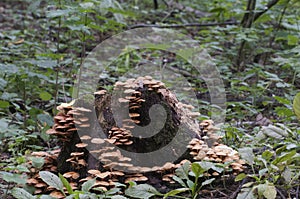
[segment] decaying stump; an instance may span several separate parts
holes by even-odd
[[[145,76],[123,82],[116,82],[112,93],[104,89],[100,89],[94,93],[95,97],[92,103],[81,100],[67,104],[63,104],[58,107],[59,113],[54,117],[55,125],[47,133],[58,137],[62,144],[61,152],[57,158],[57,172],[64,174],[72,182],[75,187],[80,183],[92,178],[97,178],[96,187],[107,189],[113,187],[115,182],[127,183],[131,181],[143,182],[147,181],[149,176],[160,176],[161,180],[170,183],[175,183],[172,179],[175,169],[179,167],[186,161],[199,161],[203,160],[221,163],[230,162],[228,169],[236,173],[242,171],[244,162],[240,160],[237,152],[228,146],[219,143],[220,137],[214,133],[216,129],[211,120],[203,121],[199,124],[195,118],[199,116],[199,112],[193,112],[194,106],[181,103],[171,91],[167,89],[163,83],[155,80],[151,77]],[[145,154],[162,150],[162,154],[158,153],[163,163],[153,157],[148,158]],[[172,147],[164,149],[168,144]],[[172,161],[168,161],[171,156]]]
[[[52,130],[48,131],[49,134],[57,135],[64,143],[61,154],[58,159],[58,170],[61,172],[82,168],[79,166],[85,166],[89,165],[89,168],[99,168],[93,159],[101,154],[92,155],[82,147],[75,145],[81,143],[80,136],[83,143],[81,146],[92,145],[89,149],[94,152],[100,149],[102,142],[107,142],[129,152],[138,153],[145,153],[155,151],[169,144],[178,132],[178,128],[184,123],[185,140],[176,140],[185,143],[184,146],[180,144],[176,147],[185,149],[188,142],[193,138],[199,138],[200,130],[195,118],[200,114],[192,111],[193,107],[179,102],[174,94],[165,87],[163,83],[146,76],[135,79],[130,79],[125,82],[116,82],[112,96],[104,89],[95,92],[95,103],[93,107],[88,103],[78,101],[76,105],[66,104],[62,104],[59,108],[61,112],[54,118],[56,123]],[[97,135],[97,131],[92,124],[98,123],[106,137]],[[81,129],[80,132],[87,131],[87,135],[77,135],[76,127]],[[143,163],[136,159],[135,164],[142,165]],[[96,117],[92,115],[92,108],[95,109]],[[83,164],[77,165],[79,160],[82,160]],[[174,148],[172,153],[176,153],[177,148]],[[158,130],[156,127],[162,127]]]

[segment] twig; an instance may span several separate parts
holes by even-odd
[[[247,9],[241,22],[242,27],[245,28],[251,28],[251,26],[254,21],[254,13],[256,6],[256,0],[248,0]],[[245,54],[244,49],[246,44],[246,40],[243,39],[238,50],[238,52],[236,60],[237,71],[239,71],[239,72],[244,70],[245,62]]]
[[[286,199],[286,198],[281,191],[277,188],[276,187],[277,193],[283,198],[281,199]]]
[[[139,24],[133,25],[128,27],[128,29],[142,28],[146,27],[159,28],[177,28],[194,27],[206,27],[213,26],[230,25],[238,25],[239,23],[234,21],[230,21],[228,22],[224,22],[206,23],[196,23],[178,24],[165,25],[153,24]]]
[[[266,9],[260,12],[255,13],[253,20],[253,23],[255,21],[262,15],[269,10],[280,1],[278,0],[274,0],[270,1],[266,6]]]
[[[228,197],[228,195],[223,192],[219,190],[216,190],[218,193],[226,197],[227,199]]]
[[[273,36],[270,39],[269,44],[269,48],[272,48],[273,47],[273,43],[275,39],[275,38],[277,35],[279,30],[284,16],[288,7],[288,5],[290,1],[291,0],[288,0],[283,9],[281,13],[278,21],[278,25],[277,26],[273,32],[274,32]],[[264,57],[263,63],[265,66],[268,57],[270,57],[270,52],[267,52],[265,56]],[[294,85],[294,77],[292,82],[293,82]]]
[[[247,8],[246,12],[247,11],[244,16],[241,22],[241,25],[245,28],[250,28],[252,24],[254,21],[254,12],[256,5],[256,0],[248,0]]]
[[[242,180],[242,181],[236,190],[236,191],[233,192],[228,199],[232,199],[236,198],[237,195],[240,191],[242,187],[246,182],[246,178]]]

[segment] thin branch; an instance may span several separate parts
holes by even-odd
[[[286,199],[286,198],[281,191],[277,188],[276,189],[277,193],[281,196],[282,199]]]
[[[244,15],[243,20],[242,18],[241,25],[245,28],[251,28],[251,26],[254,21],[254,13],[256,5],[256,0],[248,0],[247,7],[246,11],[247,11]]]
[[[228,21],[230,22],[225,22],[207,23],[203,23],[205,24],[200,23],[196,23],[178,24],[165,25],[151,24],[139,24],[133,25],[128,27],[128,29],[142,28],[146,27],[159,28],[177,28],[194,27],[206,27],[213,26],[230,25],[237,25],[240,23],[233,21]]]
[[[279,0],[272,0],[266,5],[266,9],[260,12],[255,13],[254,17],[253,22],[255,21],[262,15],[269,10],[279,2]]]

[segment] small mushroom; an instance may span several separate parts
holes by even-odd
[[[85,143],[79,143],[75,145],[77,148],[84,148],[89,145]]]
[[[78,179],[80,177],[79,173],[75,172],[68,172],[62,175],[66,178]]]

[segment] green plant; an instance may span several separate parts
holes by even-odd
[[[42,180],[50,186],[61,192],[65,197],[67,199],[81,199],[85,198],[96,199],[102,199],[106,198],[117,199],[126,199],[126,197],[117,194],[119,193],[121,189],[120,187],[125,186],[121,184],[117,184],[116,187],[111,189],[107,191],[103,191],[102,189],[97,188],[93,188],[95,185],[96,179],[92,179],[87,181],[81,185],[81,190],[73,190],[69,182],[60,174],[58,176],[50,172],[44,171],[40,171],[39,174]],[[24,198],[24,196],[29,199],[34,199],[38,198],[47,199],[52,199],[56,198],[49,195],[47,195],[35,196],[26,191],[25,189],[21,188],[14,188],[12,191],[12,195],[17,198]],[[100,194],[96,194],[91,192],[93,191],[91,190],[103,192]]]
[[[246,197],[251,199],[258,198],[275,199],[277,194],[276,186],[279,187],[283,185],[287,189],[291,188],[284,185],[292,185],[298,178],[300,174],[294,173],[299,166],[298,162],[300,157],[300,154],[295,151],[295,145],[285,145],[275,150],[277,151],[266,150],[260,155],[254,155],[252,148],[243,148],[239,151],[243,159],[245,159],[252,168],[252,174],[248,173],[249,174],[242,173],[238,175],[234,180],[239,181],[248,178],[253,179],[248,182],[242,185],[242,189],[237,198],[241,199]]]
[[[170,191],[164,194],[156,190],[153,186],[146,184],[141,184],[137,185],[136,183],[131,182],[130,186],[125,192],[126,195],[131,197],[145,199],[150,198],[154,196],[165,198],[171,197],[180,198],[186,198],[186,199],[190,198],[195,199],[199,197],[199,193],[202,187],[210,184],[216,179],[214,178],[205,179],[204,175],[209,171],[216,171],[220,174],[223,170],[223,168],[213,163],[209,162],[195,162],[191,163],[186,161],[182,166],[175,170],[175,174],[173,177],[174,180],[181,185],[181,187]]]

